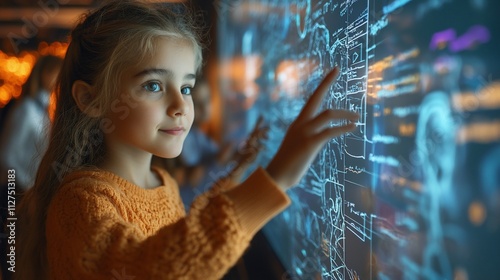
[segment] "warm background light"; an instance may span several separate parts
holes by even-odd
[[[63,58],[66,52],[68,44],[59,42],[48,43],[46,42],[41,42],[38,47],[38,51],[24,51],[16,55],[6,54],[0,50],[0,108],[2,108],[13,99],[19,98],[22,90],[22,86],[27,79],[38,57],[45,55],[54,55]]]

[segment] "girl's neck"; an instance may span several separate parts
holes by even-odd
[[[161,181],[156,173],[151,170],[151,166],[152,154],[142,151],[134,153],[128,153],[124,152],[119,149],[109,149],[109,146],[104,157],[104,158],[97,166],[102,169],[113,173],[142,188],[154,188],[161,185]]]

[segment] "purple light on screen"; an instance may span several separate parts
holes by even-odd
[[[470,28],[467,32],[455,40],[452,41],[450,45],[450,50],[453,52],[457,52],[468,49],[472,48],[475,44],[482,43],[487,43],[490,39],[490,34],[489,30],[485,27],[480,25],[475,25]]]
[[[436,33],[433,35],[429,46],[431,50],[434,50],[439,47],[440,44],[446,43],[455,40],[456,36],[456,34],[455,30],[450,28]]]

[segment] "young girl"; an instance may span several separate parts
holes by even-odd
[[[178,156],[194,118],[191,91],[195,84],[195,76],[201,64],[201,49],[187,15],[167,10],[164,6],[119,0],[110,2],[87,16],[72,32],[71,40],[59,79],[56,115],[49,146],[39,169],[34,187],[23,198],[18,220],[15,279],[219,279],[241,256],[253,236],[266,222],[285,208],[290,202],[284,191],[299,181],[323,144],[330,139],[353,129],[357,114],[348,111],[331,110],[315,114],[335,77],[338,70],[331,71],[310,99],[297,119],[290,127],[277,154],[266,168],[259,168],[242,183],[235,186],[228,184],[218,185],[194,202],[189,213],[185,213],[176,184],[166,171],[151,166],[152,155],[169,158]],[[347,125],[331,127],[330,121],[348,119]]]

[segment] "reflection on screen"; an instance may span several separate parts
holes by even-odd
[[[490,279],[500,276],[500,14],[500,2],[493,0],[389,0],[298,1],[258,0],[252,1],[221,1],[219,26],[219,52],[223,67],[234,67],[222,76],[222,91],[226,93],[228,138],[240,140],[249,132],[258,115],[263,114],[271,128],[266,151],[259,157],[259,164],[265,165],[276,151],[289,124],[300,111],[305,101],[328,71],[335,66],[340,66],[341,74],[324,102],[323,108],[341,108],[355,110],[362,116],[354,132],[330,141],[321,152],[300,184],[288,192],[293,201],[292,206],[266,226],[264,231],[288,271],[287,279]]]

